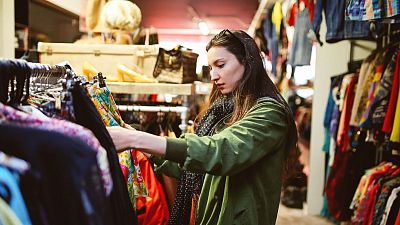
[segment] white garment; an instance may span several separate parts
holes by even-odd
[[[396,195],[400,192],[400,187],[397,187],[392,190],[391,194],[388,199],[386,205],[384,213],[381,220],[380,225],[385,225],[387,222],[388,217],[390,213],[391,208],[394,202],[400,196]]]

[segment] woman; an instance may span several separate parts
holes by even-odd
[[[211,78],[213,86],[210,97],[210,106],[198,125],[196,134],[186,134],[179,138],[168,138],[156,136],[147,133],[119,128],[108,128],[117,149],[135,148],[163,159],[155,161],[167,174],[178,176],[185,171],[190,171],[199,174],[205,174],[197,204],[195,224],[275,224],[279,203],[282,179],[285,163],[291,150],[295,148],[297,140],[297,133],[292,114],[288,106],[264,70],[260,53],[253,39],[243,31],[234,31],[224,30],[214,37],[207,45],[207,52]],[[194,222],[192,217],[190,223]]]

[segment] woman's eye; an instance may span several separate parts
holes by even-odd
[[[216,66],[219,68],[223,68],[225,64],[221,64]]]

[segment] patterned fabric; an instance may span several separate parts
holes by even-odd
[[[360,182],[355,195],[354,196],[353,201],[350,208],[355,209],[353,216],[351,220],[353,224],[362,224],[368,217],[369,209],[374,201],[374,191],[378,191],[376,186],[379,179],[383,178],[392,172],[397,168],[391,163],[386,163],[366,171],[366,174],[362,178]]]
[[[394,189],[400,186],[400,177],[399,176],[395,177],[394,177],[388,181],[385,182],[382,186],[379,196],[377,196],[377,198],[374,211],[374,216],[371,222],[374,221],[373,225],[374,224],[379,224],[379,223],[383,218],[384,213],[387,201],[393,189]]]
[[[197,204],[202,185],[203,175],[185,171],[183,171],[179,179],[178,189],[177,192],[168,224],[173,225],[188,225],[191,221],[191,214],[196,211],[195,208]],[[195,133],[199,136],[205,136],[212,135],[215,131],[215,125],[222,120],[227,118],[232,114],[234,107],[233,97],[224,95],[213,103],[207,111],[200,122]],[[192,215],[192,221],[194,219]]]
[[[362,116],[365,111],[368,99],[368,92],[370,87],[371,87],[376,69],[381,63],[383,59],[383,55],[382,53],[378,53],[375,58],[370,64],[365,78],[363,83],[359,83],[358,85],[361,85],[360,90],[358,87],[356,92],[361,92],[359,94],[359,100],[357,109],[355,113],[356,113],[354,117],[354,121],[357,125],[357,127],[360,123],[360,121]],[[357,97],[357,93],[356,93],[356,97]]]
[[[345,15],[346,15],[346,20],[359,20],[359,21],[363,20],[363,15],[367,14],[364,6],[365,0],[351,0],[348,5]]]
[[[389,63],[384,72],[378,88],[377,93],[375,98],[371,104],[373,104],[371,108],[373,108],[372,112],[370,116],[372,121],[372,124],[381,127],[384,121],[384,120],[387,110],[390,94],[391,88],[393,81],[393,76],[395,67],[397,63],[396,61],[398,52],[400,52],[398,48],[395,53],[392,57]]]
[[[377,66],[370,88],[368,92],[368,96],[366,100],[366,108],[360,120],[359,125],[360,128],[366,127],[370,121],[367,121],[371,108],[372,105],[376,95],[379,88],[380,83],[383,72],[383,64]]]
[[[390,17],[395,16],[400,14],[400,1],[398,0],[384,0],[383,3],[383,12],[385,16],[386,17]]]
[[[400,84],[400,66],[398,62],[399,62],[400,58],[400,54],[398,54],[397,57],[397,61],[394,72],[392,85],[390,93],[390,97],[387,110],[386,115],[382,129],[382,131],[383,131],[389,134],[392,132],[394,119],[395,119],[396,111],[396,107],[398,96]]]
[[[382,220],[380,221],[373,221],[374,224],[378,224],[383,225],[387,224],[388,216],[390,215],[391,207],[392,207],[394,202],[396,198],[400,198],[400,195],[397,194],[400,192],[400,186],[395,188],[394,188],[388,199],[387,204],[386,202],[385,210],[382,216]]]
[[[148,193],[147,189],[144,183],[143,177],[141,173],[140,167],[136,157],[136,150],[132,149],[118,153],[119,160],[120,166],[127,184],[128,193],[132,204],[136,210],[136,199],[139,197],[147,197]],[[127,128],[132,128],[123,121],[118,110],[115,102],[108,88],[108,87],[99,88],[98,83],[96,83],[88,87],[88,91],[94,104],[98,110],[102,118],[103,122],[106,126],[119,126]]]
[[[97,163],[100,171],[100,173],[106,194],[108,195],[111,193],[113,185],[108,163],[106,150],[102,147],[92,133],[92,132],[81,126],[67,121],[50,118],[45,119],[34,116],[14,109],[14,108],[4,105],[0,103],[0,115],[17,125],[28,127],[34,127],[38,129],[42,129],[47,131],[51,131],[63,134],[72,137],[77,138],[88,144],[92,149],[96,150]]]
[[[351,0],[348,5],[346,12],[346,20],[354,20],[361,21],[379,19],[387,18],[395,16],[400,14],[400,1],[396,0]]]

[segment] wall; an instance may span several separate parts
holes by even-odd
[[[75,15],[80,15],[81,13],[82,0],[47,0],[47,1],[59,6],[71,12],[77,14]]]
[[[320,32],[324,45],[316,47],[316,61],[313,104],[312,113],[311,141],[310,150],[310,174],[308,179],[307,209],[307,213],[313,215],[318,215],[322,208],[323,200],[322,196],[324,187],[325,153],[322,152],[322,148],[324,140],[324,134],[323,121],[330,83],[330,77],[347,71],[347,64],[350,59],[350,41],[343,41],[333,44],[329,44],[325,42],[326,26],[324,21],[322,22]],[[370,52],[359,48],[354,48],[354,59],[364,59]],[[357,41],[357,43],[374,48],[375,42]]]
[[[14,1],[8,0],[0,0],[0,58],[14,58],[14,38],[15,34],[14,29]]]

